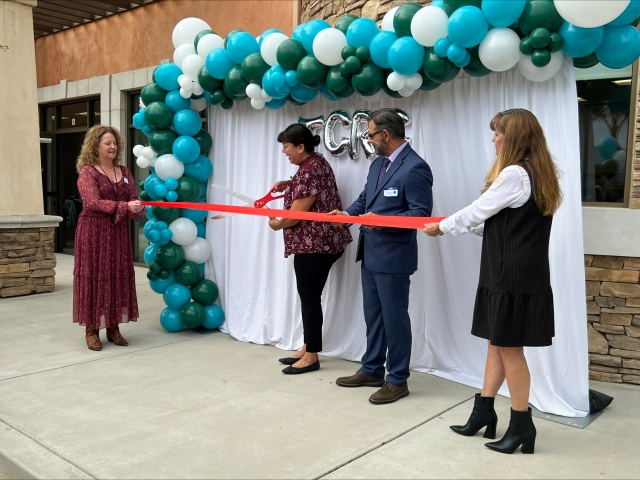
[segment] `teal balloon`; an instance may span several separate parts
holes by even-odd
[[[356,48],[364,46],[368,48],[375,36],[380,33],[380,29],[374,21],[368,18],[359,18],[351,23],[348,28],[346,35],[348,44]]]
[[[564,44],[561,51],[570,57],[579,58],[585,57],[595,52],[602,43],[604,36],[604,27],[590,28],[583,28],[572,25],[567,22],[563,22],[559,32],[564,39]]]
[[[205,313],[204,308],[201,304],[194,302],[187,302],[180,310],[180,320],[183,325],[188,328],[196,328],[200,326],[205,319]]]
[[[172,91],[180,88],[178,81],[178,77],[183,74],[179,67],[171,63],[167,63],[159,66],[155,69],[153,77],[154,82],[158,84],[163,89],[166,91]]]
[[[390,48],[399,37],[394,32],[388,31],[382,31],[373,38],[369,47],[372,61],[381,68],[386,69],[391,68],[388,58]]]
[[[630,25],[617,27],[604,27],[604,37],[601,44],[595,52],[598,59],[605,67],[612,69],[619,69],[630,65],[637,60],[640,54],[640,33],[637,28]]]
[[[193,221],[196,225],[206,219],[208,213],[206,210],[186,209],[181,209],[181,217],[187,218]],[[205,202],[199,202],[204,203]]]
[[[617,151],[619,146],[618,142],[614,137],[610,136],[604,136],[600,141],[598,145],[598,149],[603,159],[607,160],[613,157],[613,156]]]
[[[178,283],[175,283],[167,287],[163,295],[163,300],[167,306],[171,309],[176,310],[180,310],[182,306],[186,305],[189,301],[191,297],[191,293],[190,289],[185,286]]]
[[[202,124],[202,120],[198,113],[190,109],[186,109],[178,112],[174,115],[172,121],[169,125],[173,125],[174,130],[181,136],[194,136],[201,130]]]
[[[230,58],[237,64],[242,64],[245,59],[251,54],[259,52],[258,44],[254,36],[247,32],[238,32],[228,39],[226,47]]]
[[[225,317],[224,313],[221,307],[217,305],[204,306],[205,318],[202,324],[203,327],[212,330],[220,327],[224,323]]]
[[[164,294],[165,290],[172,284],[176,283],[174,271],[170,270],[168,276],[166,279],[159,278],[150,282],[150,286],[152,290],[156,293],[160,294]]]
[[[348,28],[351,24],[352,23],[359,18],[359,17],[353,14],[348,14],[343,16],[339,19],[338,20],[335,25],[335,28],[341,31],[346,35]]]
[[[145,250],[143,255],[144,261],[148,266],[156,257],[157,253],[157,252],[161,245],[157,244],[150,244]]]
[[[193,163],[185,164],[185,169],[184,173],[188,176],[193,178],[199,182],[208,180],[213,172],[213,166],[211,160],[204,155],[200,155]]]
[[[206,234],[206,224],[203,222],[198,222],[197,224],[196,222],[197,232],[198,232],[197,235],[199,238],[204,238]]]
[[[470,48],[479,45],[487,34],[489,26],[487,21],[482,11],[478,8],[474,6],[465,6],[458,9],[450,16],[448,27],[448,38],[455,44],[464,48]]]
[[[425,56],[425,50],[423,46],[419,44],[410,36],[405,36],[396,40],[390,48],[388,55],[388,59],[392,69],[398,73],[407,76],[416,73],[422,67]]]
[[[632,22],[640,17],[640,0],[631,0],[631,1],[625,10],[617,18],[610,22],[607,26],[623,26],[631,24]]]
[[[166,331],[171,332],[178,332],[182,330],[184,326],[180,320],[180,311],[169,308],[165,308],[160,315],[160,324]]]
[[[181,284],[187,286],[191,287],[198,283],[202,278],[202,273],[198,265],[191,261],[184,261],[181,265],[176,268],[175,273],[176,282]]]
[[[213,281],[206,279],[201,280],[201,281],[194,285],[191,291],[193,300],[205,306],[211,305],[217,300],[219,293],[217,285]]]
[[[180,95],[179,90],[173,90],[175,91],[168,92],[163,100],[172,110],[174,114],[181,110],[190,108],[191,104],[190,100],[185,98]]]

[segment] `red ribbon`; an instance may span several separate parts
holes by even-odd
[[[401,228],[422,230],[427,223],[439,222],[447,217],[385,216],[354,216],[330,215],[323,213],[291,210],[265,209],[243,206],[236,206],[217,204],[207,204],[188,202],[141,202],[144,206],[199,210],[269,217],[286,218],[290,219],[349,224],[358,224],[367,226]]]

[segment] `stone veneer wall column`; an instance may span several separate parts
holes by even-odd
[[[379,24],[384,16],[391,8],[407,3],[408,0],[303,0],[301,8],[301,24],[313,19],[324,19],[332,25],[342,16],[348,14],[354,14],[361,17],[373,19]],[[425,5],[431,4],[431,0],[413,0],[417,3]]]

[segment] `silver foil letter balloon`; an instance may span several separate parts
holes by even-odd
[[[367,139],[369,115],[369,110],[356,110],[354,113],[351,126],[349,157],[354,160],[358,158],[358,142],[361,142],[367,158],[369,158],[370,154],[367,149],[368,147],[372,148]],[[362,126],[364,123],[364,129]]]
[[[336,111],[327,116],[324,134],[324,143],[325,147],[334,157],[338,156],[348,149],[350,145],[350,139],[346,137],[342,137],[339,143],[336,143],[334,136],[334,130],[337,123],[342,122],[343,127],[347,128],[351,126],[352,123],[346,111]]]
[[[314,135],[319,133],[315,130],[321,129],[325,127],[325,120],[323,115],[321,115],[316,117],[307,119],[300,117],[298,123],[306,126]]]

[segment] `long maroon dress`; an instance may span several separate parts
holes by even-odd
[[[139,199],[137,194],[133,174],[125,167],[121,166],[122,179],[116,184],[92,166],[85,165],[81,170],[77,184],[83,201],[83,210],[79,217],[75,237],[74,293],[73,322],[98,329],[111,327],[131,321],[136,321],[139,315],[136,294],[130,227],[127,202]],[[137,221],[145,216],[146,208],[130,217]]]

